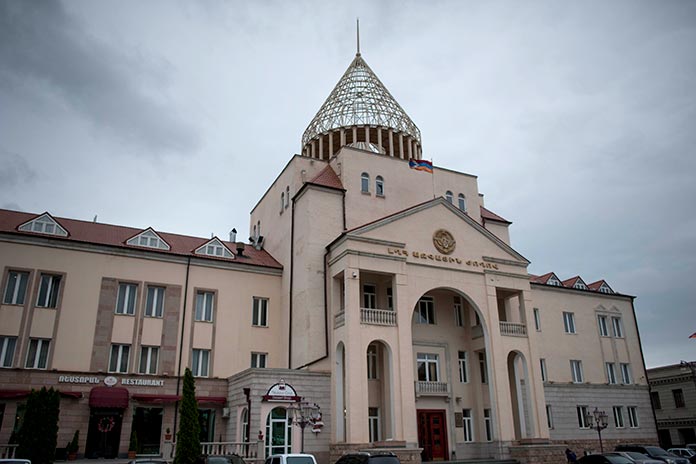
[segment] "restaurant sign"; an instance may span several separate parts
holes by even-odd
[[[263,401],[276,402],[292,402],[292,403],[301,401],[301,397],[298,396],[294,388],[281,379],[279,382],[271,386],[267,392],[263,397]]]
[[[136,386],[159,387],[164,387],[164,380],[158,379],[137,377],[135,378],[126,377],[120,378],[120,380],[113,376],[108,376],[102,379],[97,376],[64,375],[63,375],[58,376],[58,383],[79,384],[98,384],[102,382],[106,385],[110,387],[114,386],[119,383],[125,386]]]

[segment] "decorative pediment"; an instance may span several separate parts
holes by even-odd
[[[560,280],[556,275],[555,273],[551,272],[548,276],[545,283],[546,285],[557,286],[563,286],[562,282]]]
[[[576,289],[583,290],[588,290],[588,288],[586,284],[580,276],[576,276],[572,278],[562,282],[565,287]]]
[[[66,237],[68,236],[68,231],[57,222],[50,214],[46,212],[25,223],[21,224],[18,228],[19,231],[30,232]]]
[[[193,254],[208,256],[233,259],[234,255],[217,237],[213,237],[213,238],[195,250]]]
[[[163,239],[150,227],[142,232],[125,241],[129,245],[164,250],[170,250],[171,248],[169,244]]]

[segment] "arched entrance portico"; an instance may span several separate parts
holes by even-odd
[[[514,424],[515,438],[518,440],[535,436],[534,424],[530,393],[528,368],[526,360],[523,354],[518,351],[512,351],[508,354],[507,361],[507,367]]]
[[[394,416],[393,365],[391,349],[386,342],[378,340],[372,342],[368,345],[366,353],[367,361],[368,407],[368,421],[369,441],[373,443],[393,439],[394,433]]]

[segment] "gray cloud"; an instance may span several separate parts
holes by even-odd
[[[0,187],[4,190],[10,190],[20,184],[32,182],[37,178],[37,174],[24,157],[20,156],[19,154],[10,152],[0,147]]]
[[[0,2],[0,85],[10,87],[29,82],[36,86],[47,85],[51,91],[57,91],[67,103],[97,128],[104,129],[138,147],[143,154],[165,152],[192,153],[200,143],[196,129],[171,106],[166,95],[157,88],[143,86],[143,78],[155,78],[161,74],[153,63],[127,57],[108,45],[89,36],[81,25],[67,14],[59,1],[39,0],[30,2],[14,1]]]

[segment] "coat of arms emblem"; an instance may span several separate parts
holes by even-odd
[[[444,254],[449,254],[453,252],[456,246],[456,242],[454,238],[450,232],[443,229],[438,229],[433,235],[433,243],[436,249],[440,252]]]

